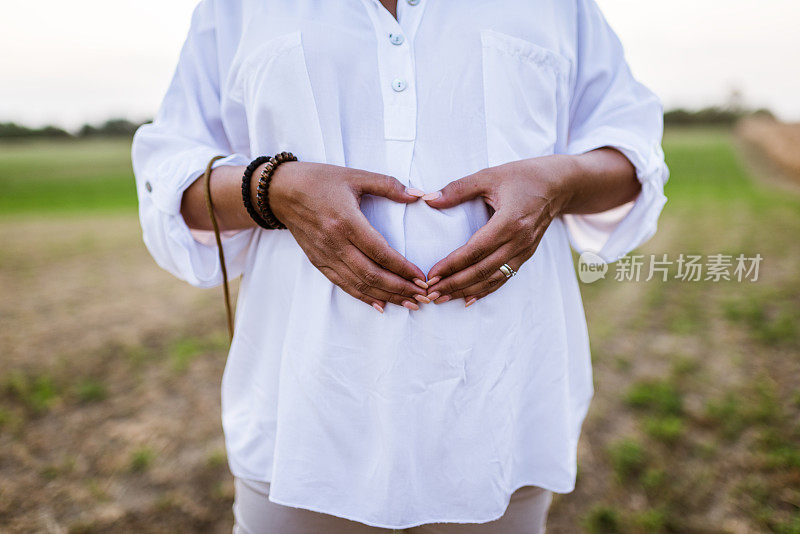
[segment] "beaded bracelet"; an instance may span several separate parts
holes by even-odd
[[[251,198],[251,183],[252,175],[256,168],[261,165],[270,160],[271,158],[267,156],[260,156],[252,161],[245,170],[242,179],[242,196],[244,205],[251,218],[261,227],[267,229],[273,229],[273,227],[266,222],[256,210],[253,205]]]
[[[270,158],[262,171],[257,188],[257,203],[260,214],[264,221],[273,229],[285,229],[287,228],[274,214],[269,204],[269,187],[273,175],[276,169],[283,163],[290,161],[297,161],[297,158],[290,152],[282,152]]]

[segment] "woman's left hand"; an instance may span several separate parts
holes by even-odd
[[[578,171],[574,156],[554,155],[518,161],[486,169],[450,183],[439,192],[423,197],[430,206],[438,209],[452,207],[469,200],[481,197],[494,211],[487,223],[482,227],[462,246],[434,265],[428,274],[429,283],[428,298],[439,304],[453,298],[465,298],[467,306],[501,287],[508,279],[500,269],[505,263],[516,272],[532,256],[551,221],[563,211],[573,194],[574,186],[572,179]]]

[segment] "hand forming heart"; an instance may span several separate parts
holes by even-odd
[[[439,192],[423,196],[430,206],[441,210],[481,196],[494,211],[487,224],[482,227],[461,247],[433,266],[428,275],[428,298],[438,304],[454,298],[465,298],[466,307],[495,291],[509,280],[501,268],[504,264],[516,271],[533,255],[545,231],[555,217],[565,213],[595,213],[607,210],[635,199],[641,190],[641,183],[637,178],[635,168],[625,155],[612,147],[603,147],[578,155],[554,155],[522,160],[486,169],[450,183]]]
[[[273,178],[270,195],[273,211],[288,228],[312,263],[336,285],[381,312],[388,301],[416,311],[421,303],[442,303],[455,298],[464,298],[468,306],[501,287],[508,279],[500,268],[505,264],[516,272],[533,255],[545,231],[554,218],[563,213],[593,213],[609,209],[635,198],[640,189],[634,168],[627,158],[615,149],[600,148],[578,156],[556,155],[526,159],[486,169],[452,182],[440,191],[428,194],[404,187],[393,177],[328,165],[296,162],[282,165]],[[443,209],[480,197],[494,210],[488,222],[463,245],[433,266],[427,275],[392,248],[368,222],[358,207],[363,194],[383,196],[396,202],[411,203],[423,198],[432,208]]]
[[[491,217],[465,244],[434,265],[428,274],[428,298],[439,304],[454,298],[464,298],[467,306],[495,291],[510,279],[500,268],[505,264],[516,272],[532,256],[551,221],[562,212],[571,195],[565,179],[574,169],[570,156],[548,156],[514,162],[486,169],[450,183],[439,192],[422,197],[430,206],[438,209],[449,208],[469,200],[481,197],[493,210]]]

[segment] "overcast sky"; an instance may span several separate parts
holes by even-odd
[[[34,125],[53,123],[72,128],[84,123],[122,116],[137,120],[153,116],[171,76],[196,0],[3,0],[0,35],[0,122],[12,120]],[[771,108],[786,120],[800,120],[800,0],[597,0],[626,47],[628,59],[636,76],[660,95],[666,108],[681,106],[695,107],[722,103],[734,87],[743,93],[747,105]]]

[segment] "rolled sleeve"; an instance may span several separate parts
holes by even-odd
[[[621,206],[596,214],[571,214],[563,216],[572,246],[580,253],[592,251],[608,262],[615,261],[646,241],[656,233],[658,219],[667,199],[664,194],[664,186],[669,176],[661,144],[663,132],[663,109],[657,96],[634,78],[625,60],[622,45],[593,0],[578,0],[578,16],[577,27],[578,41],[577,64],[570,107],[570,126],[566,153],[576,155],[604,147],[615,148],[628,158],[636,170],[636,175],[642,186],[641,191],[635,200]]]
[[[210,160],[216,155],[228,155],[214,164],[214,168],[224,165],[247,165],[249,157],[232,151],[220,119],[219,76],[211,1],[205,0],[195,8],[189,33],[183,47],[175,73],[154,121],[139,128],[133,138],[132,159],[139,201],[139,214],[145,245],[157,264],[177,277],[195,286],[208,287],[220,284],[222,280],[216,243],[208,238],[210,233],[190,229],[181,215],[180,209],[184,191],[203,174]],[[221,234],[228,272],[233,276],[241,275],[248,250],[255,234],[255,228]]]

